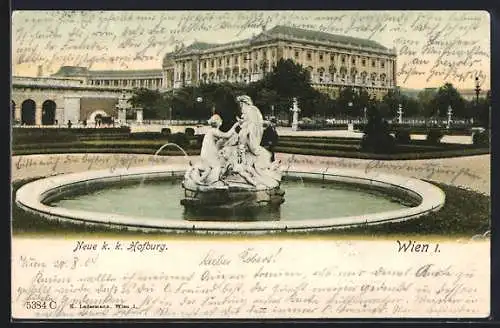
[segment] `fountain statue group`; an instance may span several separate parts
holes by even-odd
[[[204,136],[199,163],[191,163],[185,174],[183,184],[186,197],[180,202],[186,207],[220,207],[233,209],[237,207],[259,207],[263,205],[282,204],[284,192],[280,190],[281,174],[278,161],[271,162],[271,153],[260,145],[264,129],[264,121],[261,112],[253,103],[250,97],[245,94],[236,98],[241,110],[241,117],[237,117],[237,121],[226,133],[219,130],[223,119],[215,113],[208,121],[210,128]]]

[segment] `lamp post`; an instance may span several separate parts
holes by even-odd
[[[479,77],[476,76],[475,79],[475,90],[474,88],[476,95],[476,115],[479,115],[479,95],[481,90],[480,85]]]
[[[447,122],[447,129],[449,129],[451,125],[451,120],[453,112],[451,105],[449,105],[447,113],[448,117]]]
[[[201,104],[203,102],[203,98],[200,96],[196,98],[196,102],[197,104]],[[195,106],[198,107],[198,108],[196,108],[197,111],[196,115],[197,114],[196,116],[198,117],[199,108],[201,106]]]
[[[475,77],[476,84],[475,88],[476,98],[476,106],[479,107],[479,95],[481,90],[480,86],[479,77]]]
[[[397,110],[398,118],[398,123],[401,124],[402,124],[403,120],[402,119],[403,112],[402,108],[402,104],[399,104],[398,107],[398,112]]]

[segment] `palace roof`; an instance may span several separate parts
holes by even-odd
[[[72,66],[62,66],[53,76],[76,77],[80,77],[84,76],[89,77],[103,77],[110,78],[114,77],[118,78],[123,77],[145,77],[145,78],[156,75],[162,75],[162,69],[129,70],[90,70],[86,67]]]
[[[317,31],[279,25],[272,28],[268,31],[262,32],[271,36],[278,36],[282,35],[300,38],[305,39],[312,41],[326,41],[340,43],[348,45],[360,46],[373,48],[383,50],[388,50],[387,48],[377,42],[372,40],[352,37],[344,35],[340,35]]]
[[[281,25],[278,25],[268,30],[265,30],[259,34],[250,38],[224,43],[211,43],[195,41],[191,45],[178,48],[171,52],[166,54],[163,60],[163,66],[168,66],[172,64],[172,60],[176,57],[195,54],[206,53],[218,50],[228,50],[234,47],[246,47],[256,43],[282,39],[301,41],[331,43],[335,43],[347,47],[356,47],[369,48],[373,50],[386,52],[390,51],[388,48],[373,40],[359,38],[342,35],[333,34],[317,31]]]

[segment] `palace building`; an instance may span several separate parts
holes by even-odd
[[[283,26],[276,26],[251,38],[223,44],[196,42],[186,47],[181,47],[166,55],[163,62],[164,80],[163,85],[168,89],[204,83],[225,81],[247,83],[261,79],[281,59],[291,59],[310,71],[312,86],[335,97],[342,87],[364,88],[370,93],[380,97],[396,86],[396,51],[385,47],[375,41]]]
[[[352,87],[356,89],[366,89],[369,93],[381,98],[388,90],[396,87],[396,52],[374,41],[278,25],[251,38],[223,44],[213,43],[195,42],[188,46],[182,46],[165,55],[162,69],[148,70],[110,70],[106,71],[90,70],[83,67],[63,66],[53,77],[76,78],[84,81],[83,83],[94,86],[128,89],[145,88],[168,90],[205,83],[233,82],[248,83],[262,79],[280,59],[291,59],[309,70],[312,86],[335,97],[342,87]]]
[[[161,89],[163,88],[163,72],[161,69],[141,70],[89,70],[88,68],[75,66],[63,66],[56,73],[51,76],[54,78],[61,77],[82,80],[84,84],[95,86],[128,89],[138,88]]]

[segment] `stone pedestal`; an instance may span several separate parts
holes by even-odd
[[[119,109],[118,112],[118,118],[119,122],[123,124],[126,123],[126,109]]]
[[[143,122],[143,110],[141,109],[142,110],[137,110],[136,113],[136,122],[140,124]]]
[[[298,106],[297,100],[295,97],[293,100],[293,107],[289,110],[291,110],[293,114],[292,119],[292,131],[297,131],[298,129],[299,114],[300,110]]]
[[[298,112],[293,112],[292,129],[293,131],[297,131],[298,129]]]

